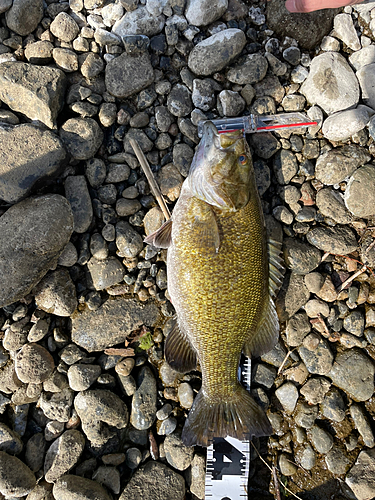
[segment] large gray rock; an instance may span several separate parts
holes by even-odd
[[[142,498],[156,500],[183,500],[185,497],[185,483],[183,477],[165,465],[159,462],[150,461],[140,467],[131,479],[123,491],[119,500],[137,500]]]
[[[374,373],[375,371],[373,362],[366,355],[356,348],[352,348],[337,355],[331,371],[328,375],[332,380],[335,385],[347,393],[352,398],[356,401],[366,401],[371,397],[374,391]]]
[[[357,248],[357,241],[355,235],[349,226],[336,226],[334,227],[313,227],[307,234],[307,239],[309,243],[326,252],[338,255],[345,255],[355,251]]]
[[[359,50],[352,53],[349,58],[349,63],[353,66],[355,70],[358,70],[364,66],[375,63],[375,45],[370,45]]]
[[[188,0],[185,11],[185,15],[189,23],[190,24],[196,26],[206,26],[210,24],[221,17],[225,12],[228,6],[228,0],[220,0],[213,2],[210,0]]]
[[[0,307],[4,306],[22,298],[29,293],[36,284],[40,281],[50,268],[56,265],[59,256],[68,242],[73,231],[73,216],[68,202],[64,197],[54,194],[27,199],[11,207],[0,219]]]
[[[191,70],[198,75],[210,75],[221,70],[232,62],[241,52],[246,43],[246,37],[243,31],[234,28],[230,28],[217,33],[197,44],[190,53],[188,60],[188,65]]]
[[[309,75],[302,85],[300,91],[306,98],[310,104],[317,104],[328,114],[330,114],[356,106],[358,103],[360,94],[358,81],[353,71],[345,59],[341,54],[334,52],[326,52],[314,58],[311,63]]]
[[[361,89],[362,93],[362,101],[367,105],[374,109],[375,109],[375,89],[372,83],[374,81],[375,73],[375,63],[361,67],[357,72],[356,75],[360,84]]]
[[[55,500],[112,500],[111,496],[106,491],[98,482],[83,477],[72,475],[64,475],[57,480],[53,487],[53,496]]]
[[[28,35],[36,29],[43,16],[43,0],[14,0],[11,8],[7,11],[5,16],[7,25],[7,27],[19,35],[24,36]]]
[[[343,141],[365,128],[371,117],[375,112],[372,108],[360,104],[356,109],[352,109],[336,113],[328,117],[323,124],[322,130],[324,137],[331,141]]]
[[[345,204],[349,211],[354,215],[358,217],[370,217],[375,215],[375,166],[368,164],[356,170],[350,178],[345,191],[345,197],[344,195]]]
[[[157,401],[157,389],[155,377],[149,367],[145,366],[142,367],[137,380],[138,386],[132,400],[132,406],[130,420],[131,423],[136,429],[141,430],[149,429],[156,419]]]
[[[159,318],[159,312],[157,307],[154,303],[141,304],[138,300],[120,297],[108,300],[94,312],[87,309],[81,313],[77,311],[71,318],[72,330],[72,341],[83,347],[90,352],[103,350],[107,348],[125,341],[126,337],[134,330],[144,324],[147,326],[153,326]]]
[[[62,126],[60,130],[60,136],[65,146],[69,152],[75,159],[82,160],[86,160],[94,156],[102,144],[104,134],[97,122],[91,118],[70,118]]]
[[[44,467],[45,478],[49,483],[54,482],[74,467],[78,461],[83,451],[85,444],[85,439],[82,433],[75,429],[71,429],[64,432],[59,438],[54,441],[48,450],[45,458]]]
[[[345,479],[345,481],[354,493],[357,500],[370,500],[374,498],[375,494],[375,450],[373,449],[361,451],[359,454],[357,460],[354,465],[348,473]]]
[[[322,155],[317,159],[315,173],[316,178],[326,185],[332,185],[340,183],[347,177],[351,175],[359,166],[363,165],[371,159],[367,149],[353,144],[333,149]]]
[[[74,231],[78,233],[83,233],[87,231],[92,221],[93,213],[92,205],[85,177],[86,176],[80,175],[68,176],[65,181],[65,195],[69,202],[73,211],[74,223]]]
[[[59,268],[43,278],[33,291],[35,295],[35,300],[37,305],[40,309],[52,314],[59,316],[70,316],[75,310],[78,304],[77,301],[76,288],[67,270],[65,269]]]
[[[106,87],[109,92],[116,97],[121,98],[125,98],[130,96],[149,86],[154,80],[154,74],[148,53],[132,54],[123,53],[118,57],[109,62],[106,67],[105,76]]]
[[[126,12],[124,16],[115,23],[112,29],[113,33],[121,37],[124,37],[130,35],[141,35],[152,36],[161,32],[165,24],[165,19],[164,15],[154,16],[148,11],[146,7],[141,6],[130,12]]]
[[[309,13],[290,13],[285,7],[285,2],[282,0],[272,0],[267,3],[267,8],[266,12],[267,18],[267,26],[282,38],[286,36],[296,39],[301,47],[305,49],[312,49],[321,42],[322,38],[329,33],[332,27],[332,22],[334,15],[339,11],[336,9],[327,9]]]
[[[32,491],[36,484],[36,480],[34,475],[28,467],[19,459],[4,452],[0,451],[0,493],[7,497],[22,497]]]
[[[53,133],[30,124],[25,124],[13,126],[2,124],[0,128],[0,149],[1,153],[0,174],[0,198],[9,203],[16,203],[28,195],[33,188],[38,186],[46,177],[58,175],[61,171],[67,159],[67,153],[58,137]]]
[[[20,112],[24,114],[29,118],[33,120],[38,120],[50,128],[56,128],[56,118],[63,105],[64,96],[66,84],[66,78],[63,71],[59,69],[42,66],[38,66],[28,63],[8,61],[0,65],[0,99],[9,106],[12,110]]]

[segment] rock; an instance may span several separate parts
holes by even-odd
[[[150,57],[147,53],[143,53],[131,55],[124,53],[109,62],[106,67],[105,74],[105,79],[107,90],[116,97],[121,98],[125,98],[130,96],[149,86],[154,80],[154,73],[150,61]]]
[[[328,344],[324,339],[316,336],[317,335],[313,333],[304,338],[303,346],[298,347],[298,352],[308,371],[312,374],[325,375],[329,374],[332,367],[332,364],[334,359]],[[309,341],[316,338],[317,340],[317,345],[315,344],[311,345]]]
[[[25,461],[28,466],[34,473],[38,471],[43,467],[45,451],[47,446],[47,443],[44,437],[43,433],[39,432],[32,436],[28,440],[26,444]]]
[[[179,385],[178,390],[178,397],[180,404],[183,408],[190,409],[192,406],[194,399],[194,394],[191,385],[186,382],[184,382]]]
[[[24,36],[28,35],[36,29],[43,16],[43,0],[14,0],[10,9],[6,12],[5,16],[7,27],[19,35]]]
[[[289,319],[286,329],[286,334],[287,342],[289,346],[294,347],[299,346],[308,333],[310,333],[311,329],[311,325],[307,316],[305,312],[301,312],[296,314]]]
[[[94,257],[91,258],[87,264],[88,272],[92,280],[94,288],[97,290],[102,290],[116,284],[122,282],[126,271],[124,267],[116,257],[111,256],[106,259],[99,260]]]
[[[70,316],[75,310],[78,304],[75,286],[69,274],[68,270],[60,268],[46,275],[34,289],[33,292],[35,295],[35,301],[39,308],[49,313],[59,316]]]
[[[231,82],[237,84],[243,85],[248,84],[255,84],[261,81],[266,75],[268,67],[267,59],[258,53],[247,55],[240,63],[229,69],[227,75],[227,79]],[[259,97],[259,92],[257,92],[257,93]]]
[[[160,189],[163,195],[167,197],[171,202],[176,201],[179,197],[182,185],[184,179],[172,163],[170,163],[162,167],[159,171],[157,176],[157,180],[159,184]]]
[[[60,136],[70,154],[77,160],[86,160],[94,156],[102,144],[103,138],[103,133],[96,121],[91,118],[70,118],[62,126],[60,130]]]
[[[354,465],[345,477],[345,481],[352,491],[358,500],[371,500],[375,495],[375,449],[365,450],[360,452]]]
[[[327,317],[328,317],[329,313],[329,308],[328,304],[320,300],[316,299],[310,299],[305,305],[305,311],[309,318],[316,318],[320,316]]]
[[[307,443],[307,444],[302,445],[304,446],[299,450],[298,449],[298,453],[296,457],[299,463],[303,468],[307,470],[311,470],[315,465],[316,463],[316,454],[311,445]]]
[[[281,454],[279,457],[279,465],[280,471],[283,475],[288,477],[293,475],[297,472],[298,468],[286,454]]]
[[[144,35],[150,37],[161,32],[164,27],[165,21],[164,15],[154,16],[143,6],[141,6],[130,12],[126,12],[124,16],[113,24],[112,32],[120,37],[124,37],[130,35]]]
[[[150,428],[156,419],[157,401],[157,394],[156,381],[150,369],[146,366],[141,368],[137,381],[137,389],[132,400],[132,406],[130,420],[131,424],[138,430],[142,430]]]
[[[298,164],[295,156],[290,150],[281,149],[275,154],[273,166],[277,182],[281,185],[285,185],[289,183],[292,178],[297,174],[298,170]]]
[[[310,104],[317,104],[329,115],[338,111],[344,110],[357,105],[359,100],[359,88],[358,81],[354,73],[342,55],[336,52],[326,52],[314,58],[311,63],[309,75],[300,88],[300,92],[304,95]]]
[[[158,435],[168,435],[174,432],[177,426],[177,422],[176,418],[172,417],[169,417],[161,422],[159,426],[159,421],[157,424],[157,431]]]
[[[281,321],[285,321],[295,314],[299,309],[305,305],[311,295],[304,282],[303,276],[293,273],[285,278],[281,289],[276,300],[276,307]]]
[[[142,208],[142,207],[138,200],[132,199],[119,199],[116,203],[116,210],[117,214],[121,217],[126,217],[134,214]]]
[[[119,500],[137,500],[141,498],[148,498],[154,500],[183,500],[185,497],[185,482],[183,477],[162,463],[155,461],[150,461],[140,467],[132,477],[120,496]]]
[[[187,177],[194,154],[194,150],[188,145],[184,143],[179,143],[181,144],[176,144],[173,148],[173,163],[176,168],[183,177]],[[147,217],[147,213],[145,217]]]
[[[352,53],[349,57],[349,63],[353,66],[355,70],[359,70],[364,66],[375,63],[375,45],[370,45]]]
[[[167,101],[167,106],[170,113],[175,116],[179,117],[183,117],[187,115],[191,112],[192,108],[191,94],[185,85],[180,84],[176,84],[172,89],[168,96]]]
[[[78,58],[76,53],[71,50],[64,48],[54,48],[52,51],[52,55],[57,67],[67,73],[73,72],[77,71],[79,67],[79,63]]]
[[[124,149],[126,153],[134,154],[133,148],[130,143],[130,139],[135,139],[138,143],[144,153],[151,151],[153,147],[153,143],[142,130],[138,129],[130,129],[125,136],[124,143]]]
[[[78,255],[76,247],[70,242],[68,242],[60,256],[58,260],[58,265],[66,267],[70,267],[74,265],[77,261],[78,257]]]
[[[331,449],[333,445],[333,436],[323,429],[316,425],[314,425],[309,431],[309,438],[314,447],[318,453],[324,454],[328,453]]]
[[[310,245],[288,237],[284,242],[284,257],[286,265],[295,273],[303,275],[318,267],[321,261],[321,256],[320,251]]]
[[[334,446],[327,454],[325,458],[325,462],[326,462],[328,470],[334,474],[339,475],[345,474],[349,466],[349,461],[344,452],[338,446]]]
[[[294,384],[290,382],[286,382],[279,387],[275,392],[276,397],[278,398],[285,411],[289,414],[292,414],[295,408],[299,395],[298,390]]]
[[[362,93],[362,99],[363,103],[371,108],[375,109],[375,91],[372,85],[368,85],[368,82],[373,80],[375,72],[375,62],[362,67],[357,71],[356,75],[359,82]]]
[[[372,217],[375,213],[375,202],[374,189],[375,185],[374,177],[375,167],[369,164],[357,169],[350,178],[345,191],[344,200],[346,206],[352,214],[358,217]]]
[[[167,461],[173,467],[178,470],[184,470],[188,468],[191,464],[193,458],[194,452],[194,447],[185,446],[182,442],[180,433],[176,432],[167,436],[164,441],[164,449]]]
[[[351,14],[346,13],[342,13],[335,16],[334,21],[334,27],[335,35],[344,42],[344,44],[354,51],[361,49],[361,44],[354,26]]]
[[[0,493],[7,497],[22,497],[31,492],[36,485],[36,480],[34,475],[31,471],[21,460],[2,451],[0,451]]]
[[[44,465],[45,481],[52,483],[56,482],[60,477],[71,470],[77,463],[84,449],[85,443],[85,439],[82,433],[75,429],[71,429],[64,432],[59,438],[55,440],[49,448],[46,455]]]
[[[237,116],[241,114],[244,109],[246,104],[245,100],[241,97],[239,93],[228,90],[223,90],[218,97],[218,101],[222,108],[224,115],[228,117]]]
[[[71,365],[67,373],[69,385],[74,391],[78,392],[86,390],[94,383],[101,374],[101,370],[100,366],[96,365],[81,364]]]
[[[301,393],[305,398],[309,404],[317,404],[322,402],[326,393],[327,393],[331,385],[329,381],[323,377],[318,377],[314,378],[310,378],[303,386],[300,390]]]
[[[128,448],[126,451],[126,465],[132,470],[137,468],[140,463],[142,459],[142,455],[141,451],[137,448],[133,447],[134,448]]]
[[[86,181],[84,175],[78,175],[76,176],[68,176],[65,181],[64,185],[65,189],[65,195],[71,206],[74,219],[74,231],[78,233],[83,233],[87,231],[92,221],[93,211],[90,197]]]
[[[334,227],[317,227],[310,230],[307,234],[307,239],[309,243],[326,252],[333,253],[331,254],[345,255],[354,252],[357,248],[357,242],[353,232],[348,226],[336,226]]]
[[[341,396],[340,392],[336,389],[332,388],[326,395],[320,407],[322,415],[331,420],[335,422],[341,422],[345,417],[345,404]]]
[[[193,82],[192,101],[195,107],[203,111],[207,111],[211,109],[215,106],[216,102],[216,98],[215,94],[214,87],[210,79],[205,79],[203,80],[195,78]]]
[[[63,105],[66,82],[66,78],[63,72],[58,69],[20,62],[4,62],[0,67],[0,97],[2,101],[8,105],[12,110],[21,112],[31,119],[40,121],[50,128],[56,128],[56,122],[57,116]]]
[[[92,478],[96,481],[101,484],[105,486],[109,489],[113,491],[116,495],[120,493],[120,473],[115,467],[101,466],[94,472]]]
[[[334,16],[338,11],[334,9],[326,9],[323,11],[319,11],[307,13],[291,13],[286,9],[283,1],[277,0],[271,0],[267,5],[266,13],[267,19],[267,26],[282,38],[286,36],[293,38],[299,42],[300,47],[310,50],[320,43],[324,35],[328,34],[332,27],[332,21]]]
[[[69,15],[65,12],[60,12],[54,19],[51,24],[49,28],[52,34],[60,40],[64,42],[72,42],[77,36],[79,32],[79,27],[74,19]]]
[[[154,326],[159,319],[159,312],[157,307],[154,303],[141,304],[135,299],[119,297],[108,300],[93,312],[87,309],[81,313],[78,312],[74,313],[71,319],[72,329],[72,341],[84,348],[89,352],[100,351],[117,344],[124,342],[127,336],[133,331],[143,325],[150,326]]]
[[[375,444],[374,437],[371,427],[360,406],[355,404],[352,404],[349,409],[352,418],[354,422],[355,426],[362,438],[364,443],[368,448],[372,448]]]
[[[125,221],[121,221],[116,224],[116,245],[118,249],[117,255],[121,257],[125,257],[130,258],[136,257],[143,249],[143,242],[142,238],[138,232],[129,224]]]
[[[1,278],[0,293],[0,303],[2,307],[16,301],[28,294],[52,266],[56,265],[58,257],[69,240],[73,229],[73,217],[68,202],[61,195],[46,195],[34,198],[30,198],[12,206],[0,219],[0,232],[2,236],[0,247],[0,274]]]
[[[11,430],[8,426],[3,423],[0,423],[0,451],[5,452],[12,455],[17,455],[21,452],[23,447],[23,443],[19,435],[15,432]]]
[[[365,325],[365,318],[363,312],[356,310],[351,312],[344,318],[343,323],[344,329],[360,338],[363,334]]]
[[[297,425],[305,429],[308,429],[312,428],[318,415],[318,405],[309,405],[303,402],[298,402],[296,410],[294,415],[294,419]]]
[[[93,390],[88,390],[80,392],[74,399],[74,407],[82,422],[82,429],[88,439],[93,447],[99,447],[103,445],[116,434],[114,428],[118,429],[122,429],[126,427],[129,419],[127,407],[120,397],[108,390],[97,389]]]
[[[25,383],[34,384],[38,384],[42,383],[50,377],[55,367],[53,359],[49,352],[43,347],[34,343],[30,343],[25,345],[24,345],[15,358],[15,370],[19,379]]]
[[[196,26],[206,26],[210,24],[220,18],[226,11],[228,7],[228,0],[218,0],[217,2],[213,3],[208,0],[188,0],[185,11],[185,16],[190,24]]]
[[[318,208],[323,216],[328,217],[332,219],[339,224],[349,224],[352,218],[350,214],[346,208],[344,203],[344,199],[340,192],[335,190],[331,188],[326,188],[319,190],[316,196],[316,204]]]
[[[356,401],[366,401],[371,397],[374,391],[374,374],[375,370],[372,361],[366,355],[356,348],[353,348],[337,354],[336,358],[331,370],[328,375],[336,386],[348,393],[350,397]]]
[[[322,182],[323,184],[330,185],[338,184],[353,173],[359,166],[363,165],[371,159],[371,158],[366,149],[356,145],[346,145],[339,148],[333,149],[322,155],[317,159],[315,173],[316,178]]]
[[[26,499],[27,500],[54,500],[54,498],[52,494],[52,485],[43,481],[35,487],[29,494]]]
[[[101,485],[97,482],[87,478],[73,475],[64,475],[57,480],[53,487],[53,495],[55,500],[111,500],[110,496]]]
[[[39,399],[39,405],[43,412],[46,417],[52,420],[56,420],[59,422],[68,422],[70,418],[71,414],[71,407],[73,403],[74,395],[73,391],[69,388],[66,388],[57,393],[48,393],[42,392],[42,393]]]
[[[197,44],[189,54],[188,63],[189,68],[197,75],[210,75],[221,70],[229,64],[239,55],[246,43],[246,37],[242,30],[234,28],[230,28],[217,33]]]
[[[367,106],[359,105],[356,109],[352,109],[336,113],[328,117],[324,122],[322,129],[324,137],[331,141],[344,141],[353,135],[364,129],[371,117],[375,112],[375,111]]]
[[[2,160],[0,168],[0,198],[9,203],[16,203],[29,194],[32,189],[42,183],[45,179],[59,174],[67,160],[67,154],[59,138],[53,133],[30,124],[12,126],[1,124],[0,129],[0,148],[2,152]]]

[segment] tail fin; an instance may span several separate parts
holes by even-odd
[[[210,445],[214,437],[224,437],[229,436],[234,437],[240,440],[251,439],[252,436],[259,437],[273,434],[272,427],[265,413],[244,388],[239,384],[233,396],[229,401],[221,402],[211,402],[210,400],[201,389],[197,395],[184,426],[182,434],[182,439],[185,445],[190,446],[198,445],[206,447]]]

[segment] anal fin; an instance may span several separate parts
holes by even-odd
[[[158,248],[167,248],[170,246],[171,242],[172,223],[172,219],[168,219],[167,221],[163,223],[161,227],[156,231],[148,235],[144,240],[144,242]]]
[[[278,339],[279,333],[279,322],[275,306],[273,299],[270,297],[267,305],[264,309],[257,331],[245,344],[243,350],[244,354],[249,357],[259,357],[272,349],[275,345]]]
[[[166,340],[165,345],[165,357],[169,365],[176,371],[184,373],[194,370],[197,364],[197,359],[196,352],[190,343],[186,335],[182,333],[179,327],[176,318],[173,327]]]

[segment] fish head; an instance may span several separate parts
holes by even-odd
[[[219,134],[212,122],[207,121],[204,125],[202,138],[192,162],[188,178],[189,188],[194,196],[222,210],[231,212],[239,210],[247,205],[250,194],[250,187],[253,176],[251,153],[243,132],[240,130],[228,133]]]

